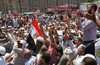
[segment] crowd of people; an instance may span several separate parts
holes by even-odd
[[[2,44],[0,47],[0,65],[100,65],[100,61],[99,63],[100,57],[99,59],[100,55],[99,50],[95,51],[95,46],[100,46],[99,43],[100,31],[99,29],[100,25],[99,21],[100,17],[100,8],[95,4],[88,4],[87,7],[87,11],[85,12],[78,10],[79,9],[75,10],[65,13],[67,12],[65,12],[61,14],[56,13],[53,15],[44,14],[44,12],[41,16],[37,16],[36,13],[34,16],[30,15],[25,17],[19,16],[2,16],[0,19],[0,42],[2,42]],[[38,21],[39,28],[40,32],[35,33],[32,38],[30,33],[30,29],[31,29],[34,18]],[[96,10],[98,10],[98,14],[97,15],[95,14]],[[41,36],[37,34],[37,33],[41,33]],[[98,45],[96,45],[96,42],[98,42]]]

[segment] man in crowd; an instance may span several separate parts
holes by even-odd
[[[60,22],[56,20],[55,22],[55,17],[54,19],[52,15],[51,17],[53,18],[48,20],[48,23],[42,24],[40,24],[40,28],[42,35],[36,37],[36,42],[34,41],[32,36],[30,35],[32,39],[28,39],[27,35],[26,37],[24,36],[25,30],[29,35],[29,29],[30,25],[29,25],[32,21],[32,19],[31,18],[30,22],[26,21],[27,17],[25,17],[25,22],[29,23],[28,25],[28,27],[24,26],[21,19],[18,20],[16,17],[13,20],[14,26],[15,27],[20,26],[16,29],[20,29],[16,31],[19,32],[15,34],[14,32],[16,32],[15,29],[16,28],[13,28],[13,32],[12,30],[7,31],[5,34],[8,39],[11,43],[12,47],[11,51],[13,51],[12,53],[8,52],[12,55],[8,56],[10,57],[10,60],[8,59],[9,62],[13,62],[12,65],[14,62],[14,65],[45,65],[56,64],[60,65],[60,62],[63,65],[63,61],[64,63],[64,65],[69,65],[71,64],[70,60],[73,61],[74,55],[71,55],[77,51],[76,49],[78,49],[77,56],[76,55],[76,60],[80,58],[82,56],[84,56],[84,50],[86,55],[88,53],[95,55],[94,54],[94,43],[93,43],[89,45],[89,43],[94,42],[92,41],[96,40],[96,34],[97,26],[99,26],[100,22],[99,24],[97,20],[96,22],[95,14],[94,14],[97,8],[98,7],[94,4],[92,4],[87,6],[87,12],[83,19],[79,20],[77,23],[79,24],[80,28],[82,28],[83,34],[79,35],[77,34],[79,34],[76,30],[75,25],[76,27],[76,21],[74,18],[73,21],[72,21],[68,18],[67,20],[67,14],[65,18],[66,19],[61,18]],[[86,49],[84,49],[84,45],[83,47],[81,46],[82,40],[78,38],[78,39],[75,40],[75,44],[73,43],[73,37],[76,37],[74,36],[78,36],[82,37],[83,35],[83,43],[86,47]],[[38,57],[33,56],[32,54],[34,54]],[[65,55],[63,55],[63,52],[65,52]],[[75,45],[76,44],[77,47],[75,47]],[[45,20],[45,16],[44,19],[42,20]],[[61,14],[62,16],[64,15],[62,14]],[[71,17],[75,18],[73,16]],[[63,22],[64,19],[65,22]],[[5,58],[6,60],[7,58],[7,57]],[[76,17],[76,12],[75,15]],[[73,23],[75,24],[70,24]],[[22,27],[24,28],[19,28]],[[77,30],[79,29],[78,27]],[[27,39],[27,44],[26,42]],[[30,51],[32,50],[33,52]],[[36,58],[36,63],[35,61]],[[48,15],[47,17],[49,17]],[[40,23],[42,23],[41,21]],[[60,38],[61,36],[61,40]],[[12,59],[13,57],[13,61]]]
[[[4,47],[0,46],[0,65],[7,65],[7,64],[3,56],[5,55],[6,51],[6,49]]]
[[[93,56],[95,52],[95,48],[94,43],[92,43],[95,39],[96,41],[97,29],[97,25],[94,23],[96,22],[95,13],[97,9],[97,6],[94,4],[91,4],[87,5],[87,12],[85,16],[84,15],[84,19],[82,22],[82,19],[78,21],[80,22],[77,22],[81,24],[78,26],[82,27],[83,33],[83,43],[86,47],[85,52],[85,54],[89,53],[87,54],[93,54]],[[88,44],[91,43],[90,45]],[[91,17],[92,17],[92,18],[91,19]]]
[[[38,57],[37,55],[37,60],[36,64],[39,65],[50,65],[50,62],[51,58],[49,53],[41,53]]]

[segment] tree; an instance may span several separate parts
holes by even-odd
[[[93,2],[98,0],[87,0],[87,2]]]

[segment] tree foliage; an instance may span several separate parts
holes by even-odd
[[[93,2],[98,0],[87,0],[87,2]]]

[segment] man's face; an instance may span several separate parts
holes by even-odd
[[[79,46],[80,45],[80,41],[77,39],[75,39],[75,45]]]
[[[43,43],[37,40],[36,43],[38,46],[41,46],[42,44]]]
[[[65,40],[69,39],[69,35],[68,34],[64,34],[63,37],[63,41],[67,41]]]
[[[90,13],[91,13],[91,5],[88,5],[87,8],[87,12]]]
[[[84,50],[81,46],[79,49],[78,47],[78,53],[79,55],[83,55],[84,54]]]

